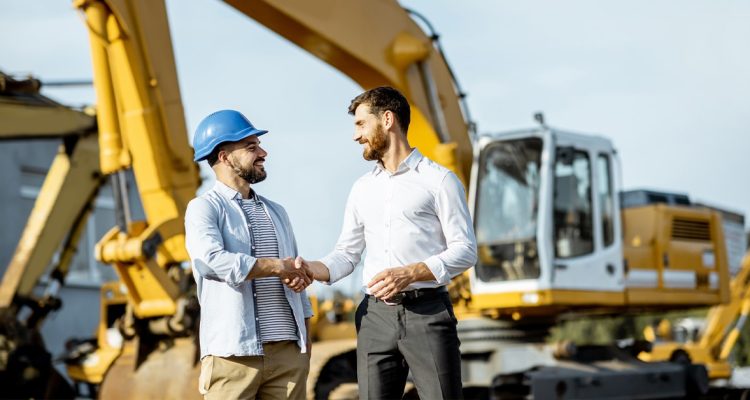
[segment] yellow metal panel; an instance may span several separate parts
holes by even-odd
[[[551,306],[577,306],[581,305],[590,306],[597,306],[601,305],[618,306],[624,305],[624,295],[620,292],[604,292],[573,290],[544,290],[540,291],[511,292],[488,294],[473,294],[471,300],[471,309],[516,308],[531,308]]]
[[[627,303],[630,305],[643,305],[667,308],[670,306],[701,306],[718,304],[721,300],[718,292],[714,291],[709,292],[691,289],[627,289]]]
[[[707,209],[659,204],[627,209],[622,211],[624,232],[624,257],[627,262],[626,276],[630,271],[647,270],[656,272],[657,282],[655,288],[644,289],[638,288],[627,289],[627,304],[650,306],[654,307],[715,305],[729,301],[727,296],[729,277],[720,219],[717,213]],[[692,289],[677,289],[665,287],[664,274],[671,271],[690,272],[695,273],[696,288]],[[717,288],[712,289],[709,284],[711,272],[719,279]],[[704,261],[708,253],[713,254],[714,263],[706,265]]]
[[[127,295],[133,305],[135,315],[139,318],[145,318],[169,315],[175,314],[176,309],[176,304],[173,296],[176,292],[176,285],[171,282],[165,286],[166,273],[160,268],[150,263],[145,266],[139,263],[133,264],[121,264],[119,263],[114,266],[117,273],[121,280],[126,286],[128,290]]]

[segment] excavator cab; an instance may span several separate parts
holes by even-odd
[[[618,163],[611,142],[601,137],[587,136],[544,129],[481,137],[476,150],[470,195],[479,252],[479,260],[471,278],[472,292],[472,305],[483,309],[500,307],[506,309],[520,308],[549,304],[563,296],[567,299],[587,301],[585,296],[622,301],[623,285],[622,241],[615,233],[619,228],[618,199],[615,193]]]
[[[483,136],[477,141],[471,179],[469,202],[473,212],[479,257],[470,277],[472,297],[470,305],[473,309],[518,319],[524,316],[553,316],[567,310],[582,309],[618,312],[629,306],[646,307],[713,305],[727,302],[729,274],[722,272],[727,262],[721,230],[721,218],[714,210],[688,204],[662,204],[658,202],[629,205],[621,210],[619,160],[611,141],[602,137],[564,132],[544,127],[534,130]]]

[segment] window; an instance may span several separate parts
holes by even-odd
[[[501,241],[512,242],[516,240],[533,238],[536,233],[537,214],[540,179],[540,170],[542,143],[541,139],[525,139],[497,143],[487,147],[483,152],[481,159],[481,171],[478,185],[477,214],[477,230],[478,240],[485,242],[497,242]]]
[[[537,278],[540,272],[536,246],[536,235],[539,199],[541,159],[543,144],[540,138],[526,138],[524,139],[499,141],[488,145],[480,154],[480,169],[476,192],[477,196],[475,216],[475,223],[479,254],[479,260],[475,270],[480,280],[487,281],[529,279]]]
[[[597,193],[601,210],[601,222],[603,242],[604,247],[607,247],[614,242],[614,203],[611,177],[610,158],[605,154],[600,154],[597,158],[597,171],[599,176]]]
[[[554,220],[555,254],[557,258],[569,258],[587,254],[593,252],[593,222],[591,194],[591,169],[589,157],[586,152],[568,147],[557,148],[554,172],[555,176],[554,206],[553,215]]]

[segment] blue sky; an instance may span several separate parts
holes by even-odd
[[[750,3],[743,1],[485,1],[414,0],[401,2],[429,18],[441,37],[444,49],[468,97],[471,113],[481,132],[495,132],[534,126],[531,114],[542,109],[550,125],[572,131],[601,134],[612,139],[621,157],[624,188],[652,188],[689,193],[693,198],[750,215]],[[258,191],[284,204],[293,220],[302,254],[315,259],[330,251],[339,233],[343,209],[351,183],[371,166],[361,158],[361,148],[351,141],[352,125],[345,107],[361,89],[347,77],[221,2],[205,0],[171,1],[167,3],[187,124],[190,134],[205,115],[220,108],[239,108],[257,125],[272,132],[262,138],[269,154],[267,165],[269,180],[257,186]],[[90,79],[91,73],[88,38],[81,20],[69,1],[4,0],[0,21],[0,69],[9,74],[32,74],[44,80]],[[44,93],[64,103],[76,105],[94,103],[93,89],[48,89]]]

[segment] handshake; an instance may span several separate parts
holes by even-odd
[[[386,300],[390,299],[413,283],[421,281],[436,281],[435,276],[424,262],[416,263],[383,269],[372,278],[367,285],[368,293],[379,299]],[[330,280],[330,273],[328,267],[319,261],[308,261],[299,256],[295,258],[274,259],[270,270],[266,276],[278,276],[283,283],[296,292],[301,292],[315,280],[326,282]]]
[[[327,268],[321,263],[317,262],[308,262],[299,256],[294,259],[290,257],[282,259],[274,274],[276,276],[278,276],[283,283],[296,292],[301,292],[315,280],[328,280]],[[326,270],[322,272],[321,268]]]

